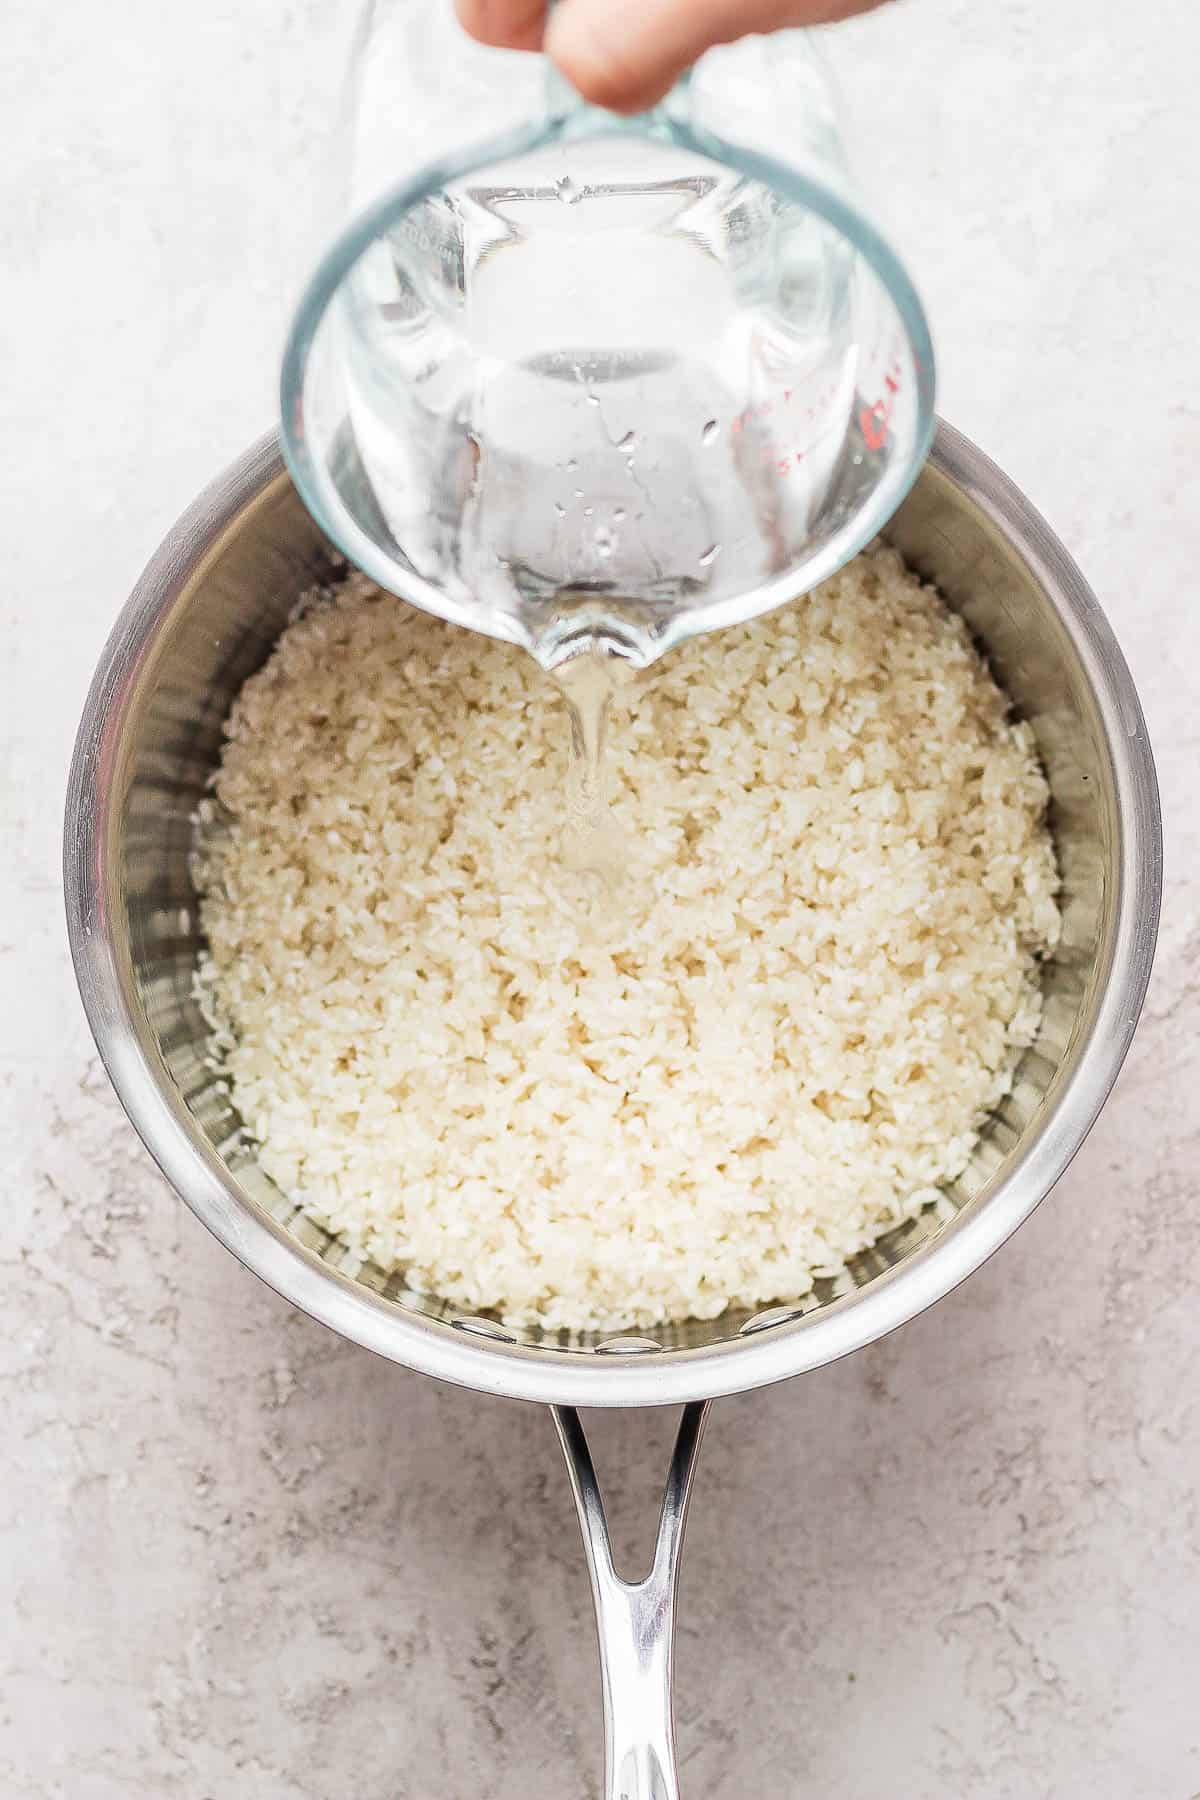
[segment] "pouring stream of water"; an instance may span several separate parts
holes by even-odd
[[[628,661],[601,648],[602,640],[595,647],[569,659],[552,672],[566,702],[570,724],[570,755],[567,791],[567,818],[563,841],[564,859],[569,869],[599,880],[608,888],[619,882],[625,863],[619,832],[610,810],[605,755],[613,695],[632,672]]]

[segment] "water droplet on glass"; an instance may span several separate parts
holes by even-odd
[[[625,519],[627,510],[623,507],[617,507],[614,511],[613,516],[614,520],[619,523]]]
[[[561,518],[565,516],[565,508],[560,502],[554,502],[554,509],[557,516]]]
[[[600,402],[600,398],[596,393],[588,392],[586,396],[588,403],[599,408]]]
[[[702,440],[706,445],[713,444],[719,433],[719,424],[715,419],[711,419],[703,427]]]
[[[594,540],[596,550],[599,556],[606,559],[612,555],[615,548],[615,538],[613,533],[606,528],[602,527],[596,530]]]
[[[709,546],[698,559],[701,567],[709,567],[721,553],[721,546],[718,542]]]
[[[579,192],[568,175],[556,179],[555,187],[558,198],[565,204],[571,205],[577,202],[579,198]]]
[[[861,453],[856,452],[852,456],[852,465],[857,467],[862,465],[864,459]]]
[[[623,452],[628,455],[632,455],[636,447],[636,433],[630,429],[620,440],[617,447]]]
[[[567,461],[566,467],[568,472],[574,472],[578,466],[577,459],[572,458]]]
[[[583,490],[580,488],[575,488],[573,491],[573,497],[577,500],[582,500],[584,496]]]
[[[591,517],[594,513],[594,506],[588,506],[583,507],[583,512],[585,517]]]

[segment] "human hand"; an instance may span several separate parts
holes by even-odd
[[[546,0],[455,0],[464,29],[484,43],[516,49],[545,50],[584,99],[621,113],[645,110],[664,96],[678,78],[707,48],[752,33],[835,22],[872,9],[881,0],[560,0],[547,18]]]

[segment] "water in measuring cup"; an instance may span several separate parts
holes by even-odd
[[[345,458],[360,515],[373,509],[373,536],[395,562],[398,592],[415,572],[454,617],[524,645],[560,684],[572,718],[564,851],[568,867],[611,886],[625,862],[604,794],[606,723],[619,671],[644,667],[673,642],[801,560],[803,548],[840,531],[878,479],[883,444],[881,403],[890,375],[877,344],[865,345],[852,258],[824,224],[733,171],[675,147],[605,140],[535,157],[433,194],[370,247],[347,287],[340,324],[348,411]]]
[[[805,547],[840,530],[877,479],[880,445],[873,441],[885,376],[871,366],[884,352],[863,342],[852,258],[824,224],[726,167],[669,145],[604,139],[545,152],[435,193],[372,245],[349,282],[340,319],[348,407],[343,459],[374,507],[373,536],[395,563],[400,593],[414,573],[450,615],[523,644],[551,669],[591,642],[643,665],[714,612],[785,573]]]

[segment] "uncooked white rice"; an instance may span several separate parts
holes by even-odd
[[[1043,816],[1047,793],[1028,726],[1015,723],[961,622],[886,549],[874,549],[804,602],[677,650],[645,680],[615,729],[612,786],[629,869],[603,920],[575,904],[560,856],[567,733],[560,703],[524,653],[417,615],[355,577],[295,621],[235,704],[216,790],[224,823],[202,850],[203,919],[210,950],[199,977],[217,1052],[268,1174],[315,1219],[386,1269],[405,1267],[411,1285],[522,1325],[615,1329],[799,1297],[956,1176],[1039,1020],[1038,961],[1057,941],[1056,867]]]

